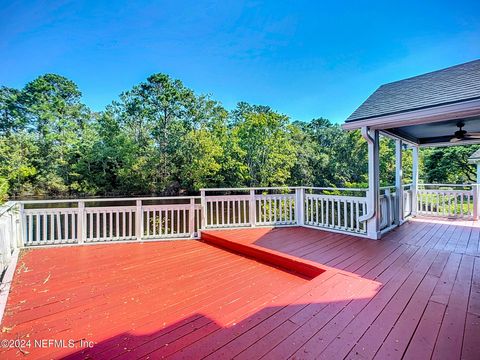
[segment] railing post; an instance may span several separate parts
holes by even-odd
[[[414,146],[412,150],[413,150],[412,157],[413,157],[412,178],[412,203],[411,210],[412,216],[416,216],[417,215],[418,205],[418,180],[419,176],[418,171],[419,161],[418,150],[419,150],[417,146]]]
[[[189,219],[189,225],[190,237],[193,238],[195,233],[195,199],[193,198],[191,199],[190,200]]]
[[[256,207],[255,190],[253,189],[250,190],[249,209],[249,216],[251,228],[256,226]]]
[[[85,204],[82,200],[78,202],[78,206],[77,221],[78,221],[77,226],[77,242],[82,245],[85,241],[86,234],[85,233],[86,228],[85,219]]]
[[[20,227],[19,236],[17,240],[17,244],[19,248],[21,248],[25,246],[27,233],[27,227],[24,208],[24,204],[20,202],[19,207],[19,225]]]
[[[304,202],[305,194],[305,189],[304,187],[300,187],[295,189],[296,199],[295,197],[296,218],[298,227],[299,226],[303,226],[305,218],[304,217],[304,210],[305,206]]]
[[[142,204],[142,200],[136,200],[135,224],[135,232],[137,240],[140,241],[142,240],[143,232],[143,215]]]
[[[395,169],[396,167],[395,180],[395,186],[396,200],[397,200],[394,213],[396,218],[394,220],[396,225],[401,225],[404,221],[404,206],[403,183],[403,179],[402,152],[403,144],[402,140],[398,139],[396,141],[396,147],[395,154],[396,162]]]
[[[479,204],[479,186],[478,184],[474,184],[472,185],[473,199],[473,220],[478,220]]]
[[[362,130],[362,135],[367,139],[368,147],[368,173],[369,189],[367,193],[367,214],[363,216],[367,222],[366,224],[367,228],[367,236],[372,239],[380,239],[381,235],[380,228],[381,217],[380,210],[380,182],[379,147],[380,142],[378,130],[373,130],[373,134],[370,134],[371,130],[365,127]]]
[[[201,217],[199,233],[202,230],[206,229],[207,223],[207,211],[206,198],[206,194],[205,190],[202,189],[201,192]]]

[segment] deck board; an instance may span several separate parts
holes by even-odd
[[[480,329],[480,227],[478,222],[420,218],[407,222],[378,242],[349,235],[295,227],[222,230],[212,231],[218,236],[248,246],[253,245],[316,263],[327,271],[313,278],[307,278],[249,257],[198,241],[179,241],[33,249],[23,253],[18,264],[2,325],[1,339],[86,339],[96,341],[94,348],[39,348],[2,350],[0,358],[98,358],[121,359],[166,357],[179,359],[218,358],[259,359],[307,358],[324,359],[342,358],[477,359],[480,352],[478,337]]]

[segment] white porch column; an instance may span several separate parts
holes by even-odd
[[[479,219],[480,205],[480,162],[479,160],[476,164],[477,168],[477,182],[476,186],[473,187],[475,191],[474,202],[475,206],[476,204],[476,209],[474,209],[474,220],[478,220]]]
[[[379,130],[374,130],[372,131],[367,128],[362,128],[362,135],[367,139],[368,145],[368,172],[369,190],[367,195],[368,199],[368,212],[365,217],[367,221],[367,236],[372,239],[378,239],[381,237],[380,226],[380,178],[379,174],[380,170],[379,161]]]
[[[398,225],[402,224],[404,220],[404,212],[403,210],[404,206],[403,202],[404,202],[403,186],[402,181],[403,176],[402,159],[402,149],[403,143],[401,139],[396,139],[396,165],[395,167],[396,171],[395,182],[397,202],[397,207],[396,212],[395,223]]]
[[[472,185],[473,199],[473,220],[478,220],[479,216],[479,186],[478,184],[474,184]]]
[[[412,147],[413,152],[412,155],[413,159],[412,180],[412,215],[416,217],[418,205],[417,197],[418,185],[418,169],[419,159],[418,152],[419,150],[417,146]]]
[[[474,201],[473,208],[473,217],[474,221],[479,219],[480,207],[480,161],[476,161],[477,173],[477,179],[476,184],[472,186],[473,194],[473,203]]]
[[[477,184],[480,184],[480,162],[479,160],[476,164],[477,170]]]

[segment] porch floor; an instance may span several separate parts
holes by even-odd
[[[305,228],[250,229],[214,231],[215,235],[233,241],[254,245],[318,263],[325,271],[312,279],[197,241],[179,241],[33,249],[24,252],[19,260],[2,325],[1,339],[32,341],[28,348],[2,350],[1,358],[154,358],[285,358],[289,357],[334,359],[349,358],[478,359],[480,352],[480,249],[480,225],[473,222],[414,219],[377,241]],[[66,346],[48,344],[41,346],[33,341],[46,339],[65,340]],[[96,342],[92,348],[86,348],[82,340]],[[75,340],[74,348],[69,347],[69,340]]]

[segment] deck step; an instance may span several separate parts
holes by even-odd
[[[277,251],[258,246],[254,244],[244,244],[231,240],[220,235],[215,234],[215,231],[204,231],[201,235],[201,240],[205,242],[242,255],[251,258],[260,262],[282,268],[291,272],[297,273],[311,280],[326,271],[316,263],[311,261],[296,257]]]

